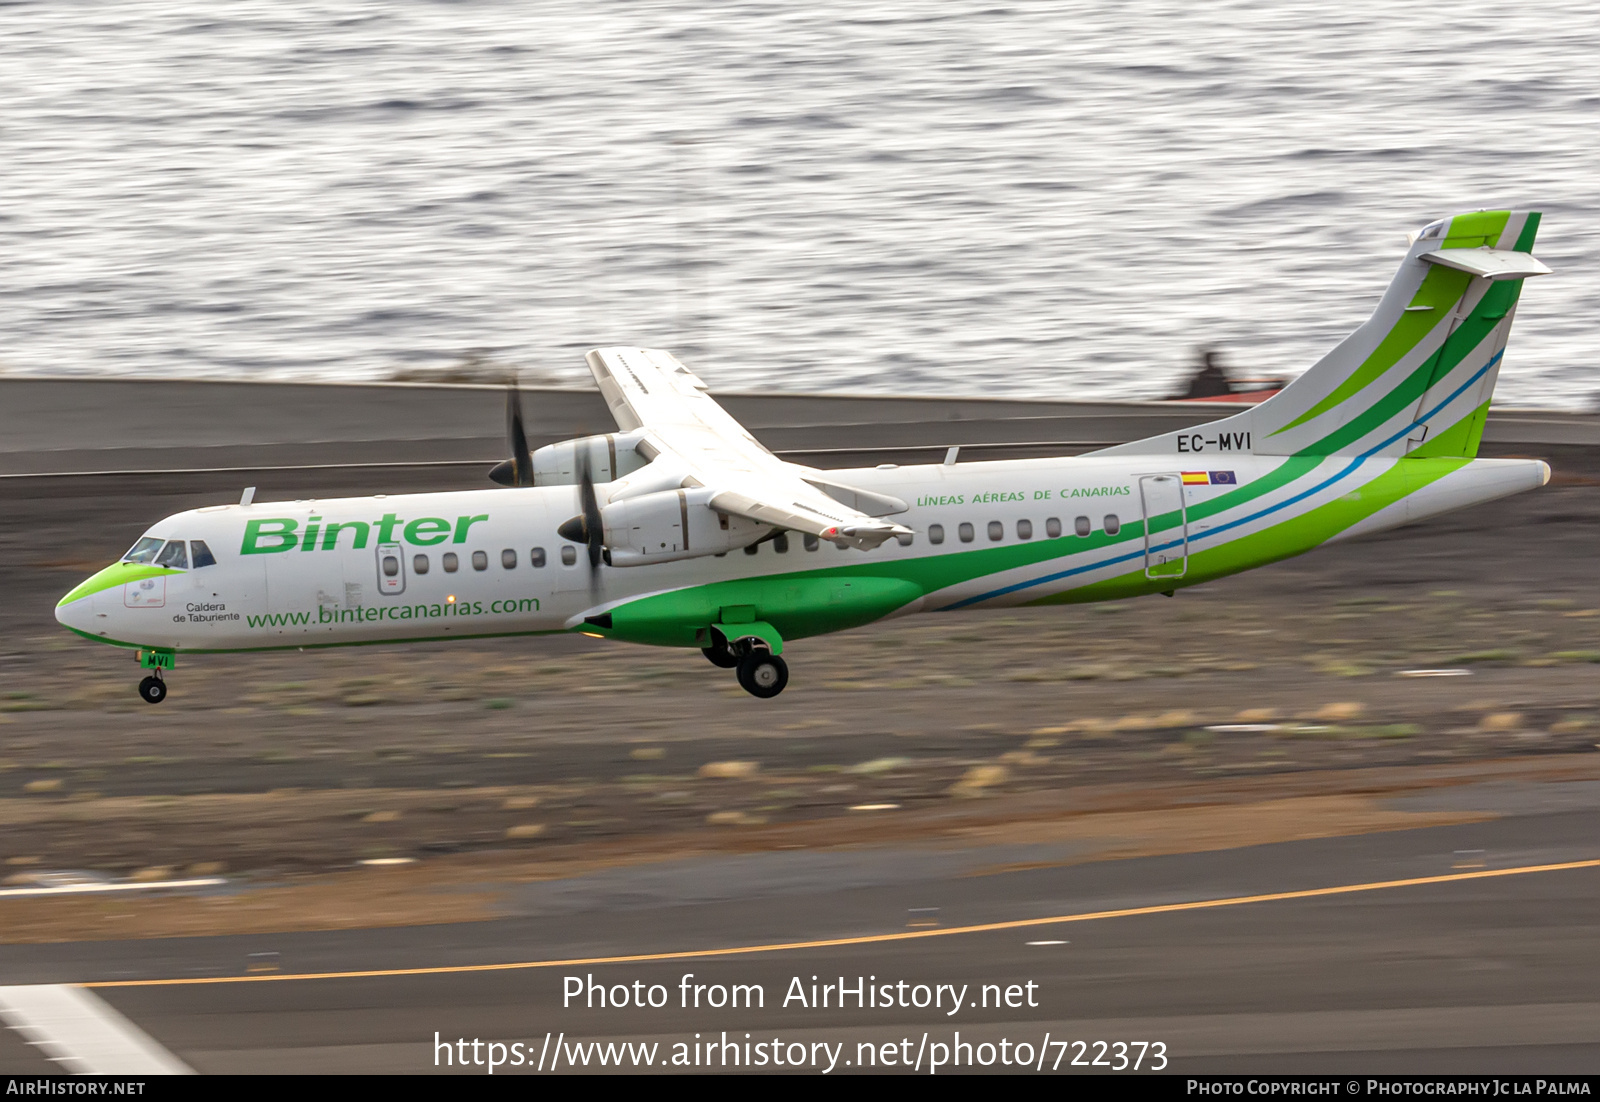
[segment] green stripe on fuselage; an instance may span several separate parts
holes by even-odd
[[[1142,543],[1146,528],[1139,518],[1128,518],[1114,537],[1097,530],[1087,537],[1065,536],[897,561],[867,562],[693,586],[625,603],[612,610],[614,624],[633,617],[636,605],[641,631],[658,632],[655,624],[669,599],[686,616],[699,620],[698,627],[711,623],[716,609],[726,605],[754,605],[763,619],[774,620],[764,609],[761,594],[780,587],[833,580],[866,579],[910,584],[908,588],[896,591],[907,601],[987,576],[1058,560],[1081,560],[1082,556],[1110,548],[1122,549]],[[1289,457],[1266,474],[1210,500],[1193,504],[1186,512],[1191,522],[1240,508],[1314,471],[1324,460],[1317,457]],[[1174,529],[1181,522],[1177,510],[1152,518],[1151,533]],[[672,631],[680,646],[693,644],[682,632]],[[611,634],[600,628],[584,628],[600,634]],[[803,634],[812,634],[809,617]],[[889,607],[872,618],[893,610]]]
[[[1215,547],[1189,553],[1187,574],[1181,579],[1152,579],[1145,576],[1142,566],[1131,572],[1028,602],[1032,605],[1083,603],[1137,596],[1198,584],[1307,552],[1391,504],[1470,463],[1469,458],[1406,458],[1397,461],[1389,470],[1349,493],[1257,532],[1246,534]]]

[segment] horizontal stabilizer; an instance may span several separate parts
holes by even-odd
[[[1529,253],[1510,250],[1482,248],[1450,248],[1422,254],[1422,260],[1463,271],[1492,281],[1522,278],[1550,274],[1552,270]]]

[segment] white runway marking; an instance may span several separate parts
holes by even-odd
[[[79,1074],[120,1075],[147,1074],[193,1074],[190,1068],[99,997],[84,988],[71,985],[0,986],[0,1019],[66,1071]]]

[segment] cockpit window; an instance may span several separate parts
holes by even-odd
[[[181,540],[173,540],[168,542],[156,560],[156,565],[174,569],[187,569],[189,564],[185,542]]]
[[[198,569],[206,566],[215,565],[216,561],[205,542],[194,539],[191,543],[191,551],[194,569]]]
[[[123,557],[123,561],[133,563],[149,563],[153,561],[165,541],[150,537],[142,537]]]

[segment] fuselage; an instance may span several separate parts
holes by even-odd
[[[589,565],[587,550],[556,533],[580,508],[577,486],[556,486],[211,506],[170,516],[148,530],[141,554],[100,571],[61,600],[57,619],[86,638],[124,646],[193,653],[580,631],[642,643],[703,647],[706,625],[733,616],[771,622],[786,639],[818,634],[908,612],[1112,599],[1172,590],[1294,555],[1343,536],[1382,529],[1543,484],[1549,468],[1539,461],[1221,455],[1204,457],[1127,455],[874,468],[836,472],[843,482],[900,498],[909,508],[894,517],[916,535],[866,552],[789,532],[738,552],[624,568]]]

